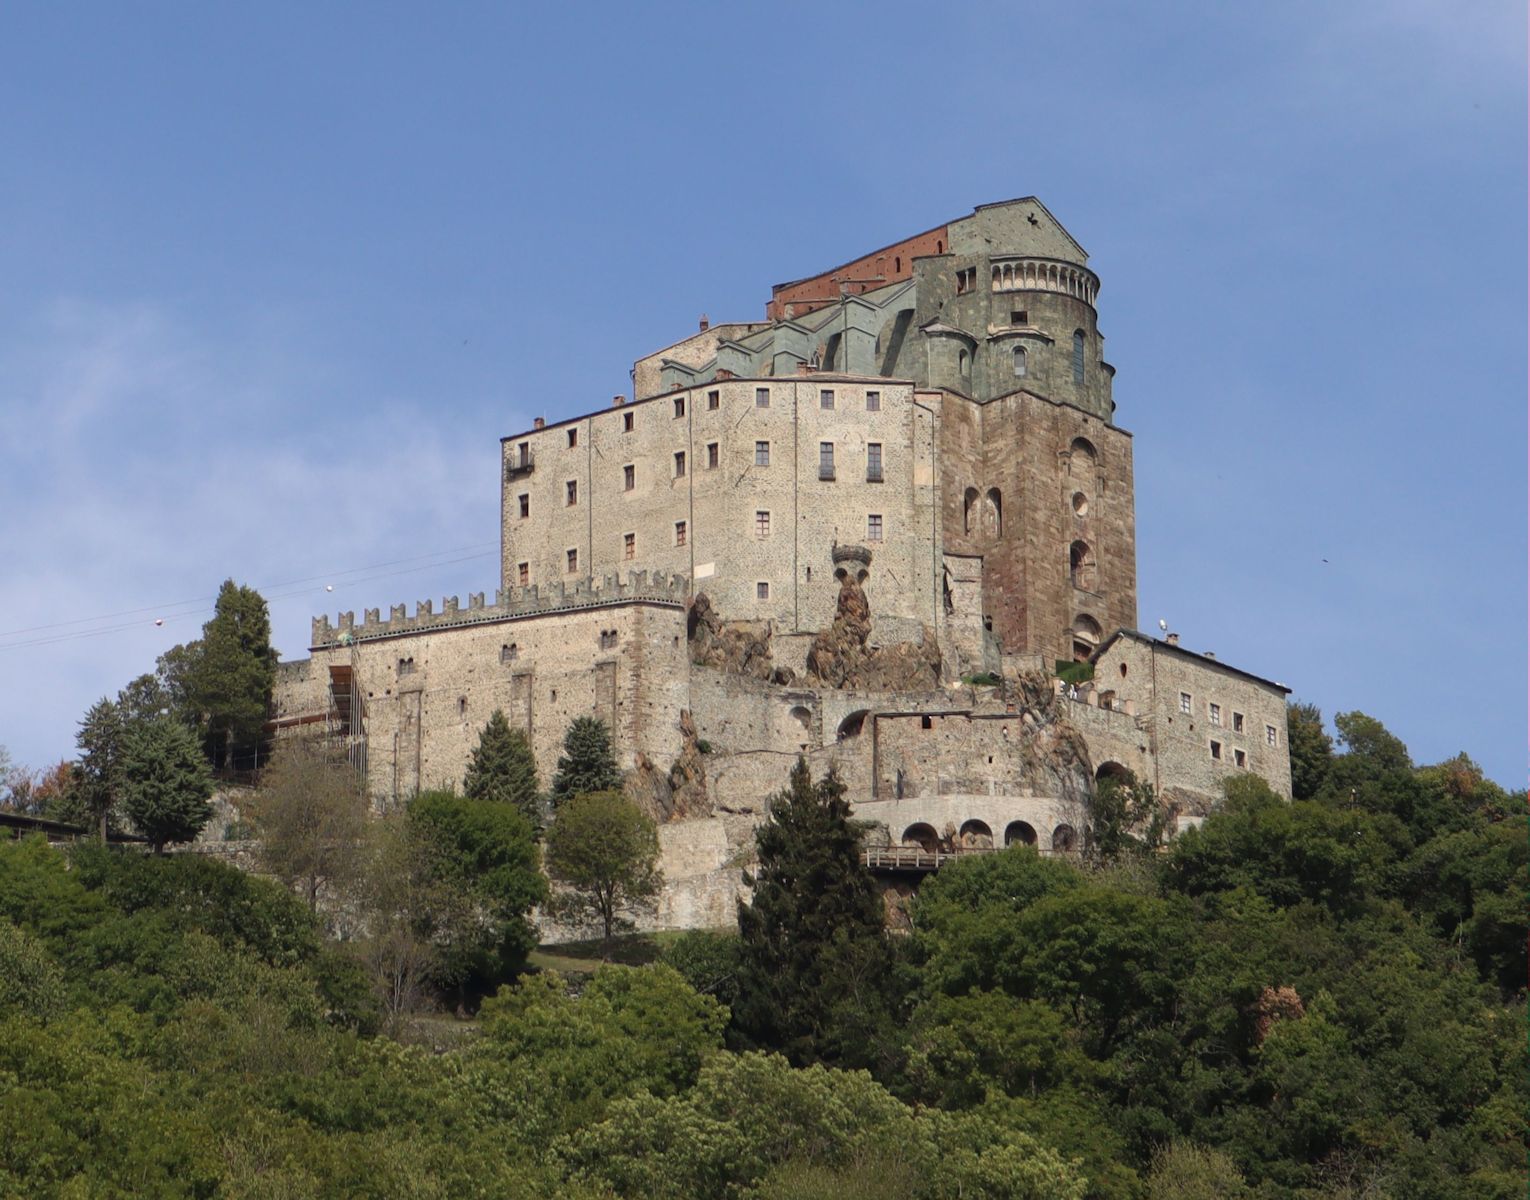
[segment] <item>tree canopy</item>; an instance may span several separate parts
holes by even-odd
[[[182,725],[169,718],[163,717],[137,723],[123,735],[120,783],[122,810],[136,831],[147,839],[157,852],[168,843],[192,841],[211,817],[209,801],[214,785],[205,760],[192,734]]]
[[[468,798],[513,804],[535,825],[540,824],[540,796],[537,769],[533,749],[524,731],[511,728],[502,710],[496,708],[480,735],[478,744],[473,751],[464,780],[464,793]]]
[[[550,794],[555,805],[560,805],[575,794],[614,791],[621,786],[621,775],[615,760],[608,726],[598,718],[584,716],[573,719],[566,733]]]
[[[560,898],[562,909],[577,920],[592,919],[601,925],[605,955],[609,957],[613,933],[631,923],[627,913],[650,907],[663,882],[657,866],[658,842],[655,822],[617,791],[578,793],[562,802],[547,836],[547,864],[550,875],[568,889]]]

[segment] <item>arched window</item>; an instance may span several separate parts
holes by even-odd
[[[894,269],[895,273],[901,272],[901,256],[895,256],[895,264]]]
[[[1091,592],[1097,590],[1096,565],[1092,550],[1086,542],[1081,540],[1071,543],[1069,550],[1069,561],[1070,579],[1074,587]]]
[[[803,730],[808,730],[810,727],[812,715],[809,709],[801,705],[793,707],[790,711],[790,717],[801,726]]]
[[[1096,620],[1086,614],[1081,614],[1075,618],[1070,630],[1074,661],[1086,661],[1092,656],[1100,641],[1101,628]]]
[[[1034,847],[1037,843],[1037,834],[1035,829],[1028,823],[1024,821],[1015,821],[1007,825],[1004,834],[1004,846],[1019,844]]]
[[[1054,830],[1052,837],[1052,848],[1054,852],[1066,853],[1072,851],[1076,845],[1077,837],[1075,830],[1070,824],[1059,824]]]
[[[973,522],[973,510],[980,495],[975,487],[970,487],[965,490],[964,497],[964,533],[971,535]]]
[[[1084,360],[1085,337],[1082,330],[1075,330],[1073,337],[1072,362],[1073,378],[1075,384],[1082,384],[1084,380]]]
[[[969,373],[969,356],[967,350],[963,349],[958,352],[958,363],[959,373],[962,377],[966,377]]]
[[[961,825],[958,835],[958,842],[962,849],[992,849],[993,845],[992,831],[986,823],[976,819],[969,819]]]
[[[1092,466],[1097,457],[1097,451],[1093,444],[1085,438],[1079,437],[1073,440],[1070,446],[1075,468],[1082,466]]]
[[[985,517],[986,532],[996,538],[1002,536],[1002,495],[999,488],[990,488],[986,494]]]
[[[907,828],[902,835],[901,842],[904,846],[917,847],[927,852],[933,853],[939,849],[939,837],[933,826],[927,823],[919,822]]]
[[[1012,353],[1013,375],[1018,378],[1024,378],[1027,374],[1027,356],[1025,348],[1017,345],[1013,349]]]
[[[868,710],[858,710],[846,716],[840,723],[837,732],[837,740],[843,740],[859,736],[862,732],[865,720],[868,714]]]

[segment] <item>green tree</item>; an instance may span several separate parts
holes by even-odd
[[[844,788],[832,771],[815,786],[804,758],[799,758],[786,789],[773,797],[769,819],[756,831],[757,860],[752,903],[738,905],[740,944],[739,994],[734,1013],[737,1029],[748,1044],[780,1048],[796,1063],[817,1060],[856,1061],[864,1058],[887,1013],[893,956],[884,931],[884,904],[861,858],[860,836],[852,825]]]
[[[1161,847],[1165,837],[1166,818],[1150,783],[1140,782],[1131,771],[1100,779],[1091,805],[1087,855],[1108,862],[1129,855],[1151,854]]]
[[[511,728],[502,710],[496,709],[481,733],[478,745],[474,750],[464,779],[464,791],[467,798],[514,804],[536,826],[539,822],[539,791],[537,770],[533,749],[524,731]]]
[[[603,956],[609,961],[613,931],[631,924],[625,912],[650,906],[663,882],[657,866],[658,842],[655,822],[615,790],[576,794],[562,803],[547,836],[547,864],[550,875],[569,889],[560,904],[577,917],[598,920],[603,928]]]
[[[110,815],[123,796],[122,771],[126,725],[120,708],[105,696],[89,709],[77,732],[76,741],[81,754],[79,783],[75,798],[82,813],[98,831],[101,839],[105,840]]]
[[[1291,701],[1287,709],[1287,742],[1291,765],[1293,798],[1299,800],[1310,799],[1320,791],[1326,780],[1332,759],[1332,741],[1325,730],[1320,709],[1314,704]]]
[[[214,615],[203,627],[203,635],[195,650],[178,648],[171,655],[184,654],[189,662],[176,664],[174,673],[183,677],[188,706],[198,717],[210,760],[228,769],[256,751],[269,713],[277,655],[270,645],[270,626],[266,603],[256,590],[235,584],[231,579],[224,582],[217,597]]]
[[[560,804],[577,794],[611,791],[621,787],[621,776],[612,751],[609,728],[599,718],[577,717],[571,724],[564,738],[564,754],[560,756],[551,789],[551,796],[555,805]]]
[[[300,889],[312,913],[317,911],[320,895],[346,883],[359,868],[370,809],[356,772],[345,758],[328,752],[318,742],[296,741],[285,744],[262,779],[252,810],[260,840],[259,857],[263,867],[290,887]]]
[[[191,841],[211,817],[210,799],[215,785],[193,735],[183,726],[167,717],[134,724],[123,737],[120,769],[122,810],[158,854],[167,843]]]

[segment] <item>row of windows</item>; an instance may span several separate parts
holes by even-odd
[[[867,541],[878,542],[884,541],[884,519],[882,513],[867,514]],[[757,509],[754,519],[755,537],[760,539],[771,537],[771,511]],[[674,546],[683,547],[688,544],[689,525],[686,520],[674,522]],[[632,561],[636,556],[636,532],[623,533],[623,559]],[[566,552],[566,572],[575,574],[579,569],[579,557],[577,548],[569,548]],[[530,562],[519,562],[517,566],[518,585],[524,587],[530,584]]]
[[[1085,339],[1082,331],[1075,331],[1071,361],[1073,382],[1078,385],[1084,384],[1085,354]],[[1011,364],[1014,377],[1023,378],[1028,377],[1028,352],[1026,347],[1016,345],[1011,352]],[[965,375],[969,372],[969,358],[967,350],[960,350],[958,358],[958,366],[960,374]],[[1024,317],[1025,313],[1015,313],[1016,316]]]
[[[1207,701],[1207,718],[1211,726],[1219,728],[1223,726],[1223,709],[1219,703]],[[1179,710],[1184,715],[1194,715],[1194,699],[1191,693],[1182,691],[1179,695]],[[1240,734],[1245,732],[1245,715],[1233,710],[1230,714],[1230,728],[1233,733]],[[1279,734],[1276,725],[1266,724],[1265,729],[1267,746],[1277,747],[1279,743]]]

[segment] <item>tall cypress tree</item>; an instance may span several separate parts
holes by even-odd
[[[187,652],[195,651],[190,664],[184,667],[189,705],[202,720],[206,750],[213,763],[231,767],[256,749],[269,713],[277,657],[270,644],[270,624],[266,603],[256,590],[235,584],[231,579],[222,583],[213,616],[204,626],[201,641],[185,648]]]
[[[617,766],[611,746],[610,731],[604,722],[596,717],[577,717],[571,724],[564,738],[564,754],[558,759],[557,770],[551,789],[551,795],[555,805],[574,795],[620,789],[621,774]]]
[[[535,827],[538,823],[538,779],[533,749],[524,732],[510,727],[503,711],[496,709],[481,733],[478,745],[474,750],[464,780],[464,793],[468,798],[498,801],[516,805]]]
[[[799,757],[786,789],[773,798],[770,818],[756,832],[758,861],[752,905],[738,905],[740,944],[739,998],[733,1009],[736,1031],[746,1045],[779,1049],[796,1063],[822,1060],[857,1066],[867,1059],[872,1037],[891,1009],[892,951],[884,930],[884,906],[863,860],[842,785],[832,771],[815,786],[805,760]]]
[[[122,808],[139,833],[147,839],[157,854],[167,843],[192,841],[211,817],[210,799],[215,786],[193,732],[169,717],[158,717],[132,725],[123,737],[121,768]]]
[[[77,746],[81,752],[79,797],[83,810],[103,841],[106,837],[109,815],[121,797],[123,743],[126,725],[120,706],[104,697],[89,708],[77,734]]]

